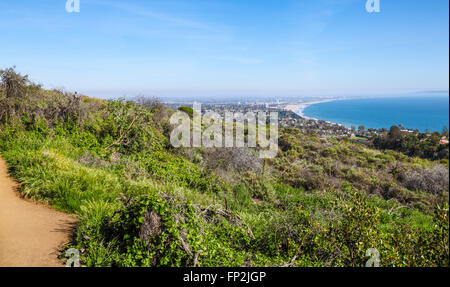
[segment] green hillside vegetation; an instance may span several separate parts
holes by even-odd
[[[444,127],[442,134],[437,132],[429,133],[410,134],[406,132],[402,132],[399,127],[393,126],[389,131],[381,135],[374,137],[371,141],[372,146],[379,149],[387,149],[399,151],[409,156],[419,157],[432,160],[442,160],[442,162],[448,164],[449,156],[449,148],[448,144],[439,144],[442,137],[448,139],[449,135],[447,127]]]
[[[80,219],[68,248],[80,249],[82,266],[366,266],[368,248],[378,248],[382,266],[449,266],[448,163],[411,157],[391,150],[377,151],[354,143],[320,139],[312,134],[302,134],[297,128],[280,129],[279,152],[275,159],[260,160],[255,149],[172,148],[169,141],[171,128],[169,118],[173,111],[154,100],[127,101],[123,99],[105,101],[54,90],[45,90],[11,69],[0,71],[0,152],[9,165],[11,175],[21,182],[20,192],[26,197],[51,204],[53,208],[76,214]]]

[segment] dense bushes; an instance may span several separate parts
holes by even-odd
[[[441,195],[449,190],[449,174],[447,168],[439,164],[437,164],[429,168],[425,168],[421,167],[416,171],[411,171],[407,173],[404,177],[403,182],[406,187],[411,190],[420,191],[418,190],[424,191],[428,193]]]
[[[410,134],[406,132],[402,132],[397,126],[393,126],[387,133],[374,137],[369,143],[374,147],[380,149],[389,149],[398,151],[410,156],[414,156],[434,160],[449,159],[449,144],[440,144],[441,137],[448,137],[449,135],[446,127],[441,134],[437,132],[431,133]]]
[[[286,150],[281,152],[279,156],[271,162],[280,173],[280,180],[296,188],[301,187],[307,190],[327,190],[331,188],[339,189],[343,181],[348,182],[355,188],[371,194],[376,194],[382,196],[386,199],[395,199],[404,204],[416,207],[420,206],[432,212],[434,204],[441,204],[448,201],[448,189],[449,171],[442,163],[435,163],[432,168],[428,161],[415,158],[410,158],[394,151],[377,152],[356,144],[345,142],[318,142],[312,137],[300,134],[292,129],[284,129],[281,134],[280,142],[284,144]],[[293,152],[300,149],[301,153]]]

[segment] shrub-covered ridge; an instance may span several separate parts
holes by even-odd
[[[105,101],[42,89],[13,70],[1,71],[0,100],[0,152],[9,164],[11,174],[21,182],[21,193],[30,198],[47,202],[57,209],[77,214],[79,221],[69,246],[80,250],[83,266],[364,266],[369,258],[365,255],[369,248],[375,248],[380,252],[381,266],[448,266],[449,259],[448,218],[448,164],[410,157],[390,150],[378,151],[349,142],[318,138],[311,134],[303,134],[297,129],[287,128],[280,131],[280,149],[277,158],[261,162],[253,150],[173,149],[167,142],[172,127],[167,122],[172,111],[155,101]]]

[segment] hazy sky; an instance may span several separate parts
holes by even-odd
[[[144,93],[148,95],[177,95],[201,93],[286,93],[374,93],[425,90],[449,90],[449,0],[381,0],[381,13],[368,13],[365,8],[366,0],[161,0],[136,1],[81,0],[81,13],[66,13],[66,0],[0,0],[0,68],[12,66],[48,87],[76,90],[96,96]]]

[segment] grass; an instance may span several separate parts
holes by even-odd
[[[247,185],[243,182],[223,193],[214,192],[209,181],[205,183],[204,170],[180,157],[158,153],[141,157],[125,157],[118,162],[101,161],[99,155],[94,155],[83,161],[79,160],[86,156],[86,148],[75,144],[69,136],[55,136],[44,138],[39,133],[22,131],[15,134],[14,138],[2,139],[1,144],[2,155],[10,165],[12,175],[22,183],[21,192],[28,197],[50,203],[56,209],[77,214],[80,220],[72,246],[84,250],[83,263],[87,266],[107,266],[124,264],[128,266],[153,264],[142,260],[142,247],[136,246],[123,249],[119,232],[111,237],[108,224],[116,213],[128,208],[120,199],[126,197],[138,198],[155,195],[159,199],[169,196],[181,197],[181,202],[197,210],[193,219],[197,228],[203,229],[203,236],[196,233],[191,245],[207,246],[211,251],[200,257],[203,266],[241,266],[251,257],[252,264],[266,266],[281,265],[289,259],[289,249],[284,244],[287,231],[295,239],[300,233],[288,230],[298,224],[298,228],[309,228],[297,218],[299,210],[324,230],[341,219],[343,215],[337,206],[348,201],[341,192],[307,191],[303,188],[294,188],[283,183],[273,184],[270,180],[265,183],[270,192],[264,200],[258,202],[252,199]],[[393,199],[388,201],[376,196],[370,196],[367,201],[381,211],[379,228],[382,233],[388,234],[399,224],[405,224],[417,229],[428,231],[433,231],[433,217],[403,206]],[[201,220],[198,215],[209,206],[224,209],[224,204],[229,204],[231,209],[244,223],[239,228],[220,216],[211,222]],[[177,265],[192,264],[185,257],[172,255],[180,261],[169,261],[162,265]],[[129,176],[129,167],[133,164],[143,167],[140,175]],[[324,264],[304,257],[297,265],[319,265]],[[254,237],[248,237],[247,228],[251,229]],[[132,256],[124,261],[124,256]],[[372,156],[370,152],[363,155]],[[180,251],[178,244],[175,249]],[[235,237],[230,241],[230,235]]]

